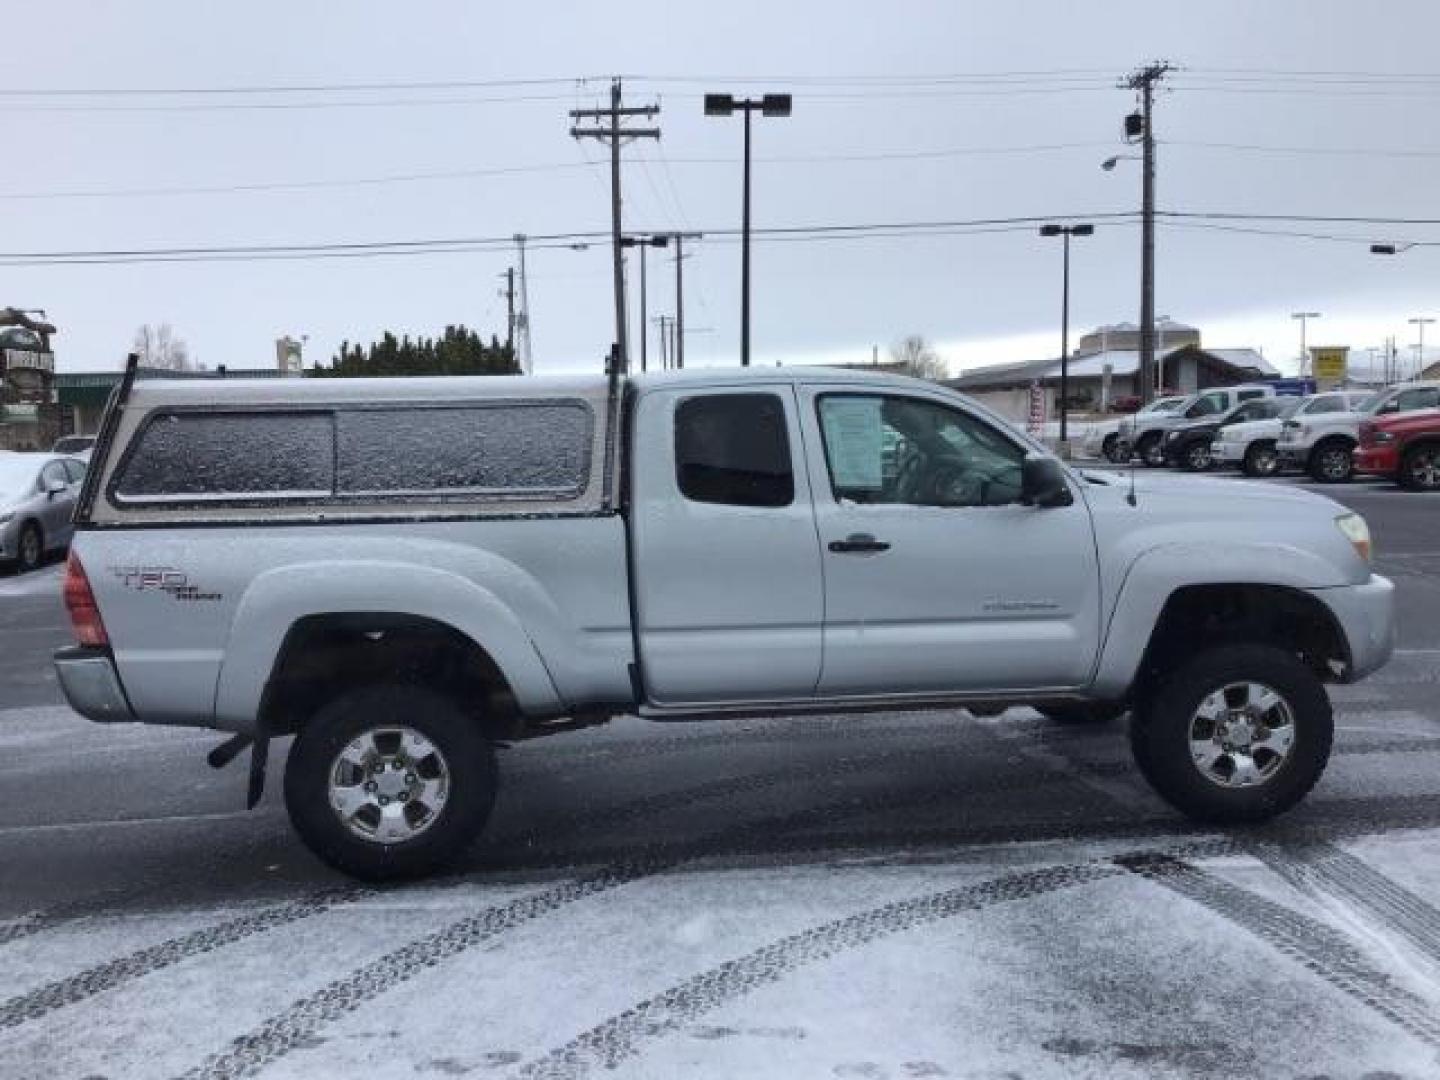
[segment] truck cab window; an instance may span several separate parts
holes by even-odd
[[[691,397],[679,403],[675,415],[675,447],[677,482],[682,495],[691,501],[753,507],[783,507],[793,503],[794,479],[785,412],[781,399],[773,393],[738,393]]]
[[[913,398],[852,394],[822,396],[817,406],[833,492],[837,499],[858,503],[882,503],[956,507],[1009,504],[1020,500],[1023,451],[993,429],[966,414],[931,401]]]

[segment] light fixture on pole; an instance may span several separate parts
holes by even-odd
[[[750,366],[750,183],[751,161],[751,114],[759,110],[766,117],[789,117],[792,111],[792,96],[788,94],[766,94],[759,98],[747,99],[721,93],[706,93],[704,97],[704,115],[719,117],[732,115],[739,109],[744,117],[742,226],[742,267],[741,366]]]
[[[1062,236],[1063,241],[1062,304],[1061,347],[1060,416],[1059,445],[1061,456],[1069,458],[1068,429],[1068,338],[1070,241],[1072,236],[1091,236],[1095,230],[1092,223],[1078,223],[1069,225],[1045,224],[1040,227],[1039,234],[1044,237]]]
[[[1295,312],[1291,314],[1292,319],[1298,320],[1300,324],[1300,366],[1299,373],[1302,378],[1306,375],[1309,360],[1307,348],[1307,328],[1309,320],[1322,317],[1322,313],[1316,312]]]

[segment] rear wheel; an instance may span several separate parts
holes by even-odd
[[[1320,444],[1310,453],[1309,470],[1314,481],[1324,483],[1342,483],[1350,480],[1353,473],[1352,444],[1345,440],[1334,440]]]
[[[1333,735],[1331,707],[1320,679],[1293,654],[1268,645],[1239,644],[1211,648],[1176,668],[1132,714],[1131,744],[1138,767],[1160,796],[1192,819],[1217,823],[1259,822],[1278,815],[1298,803],[1318,781],[1328,761]]]
[[[285,801],[294,827],[314,854],[336,869],[367,881],[418,877],[440,868],[462,853],[480,831],[493,806],[497,785],[495,754],[475,719],[462,712],[451,699],[417,686],[387,685],[364,688],[342,695],[320,709],[301,729],[290,751],[285,774]]]
[[[1147,467],[1157,468],[1165,465],[1165,458],[1160,435],[1156,433],[1151,433],[1144,436],[1136,446],[1136,454]]]
[[[1421,491],[1440,491],[1440,445],[1426,445],[1413,448],[1406,453],[1401,463],[1398,475],[1399,484],[1407,489]]]
[[[1246,475],[1253,477],[1267,477],[1275,475],[1279,470],[1280,461],[1275,443],[1261,442],[1252,445],[1247,449],[1242,466]]]
[[[1117,460],[1115,454],[1118,440],[1118,436],[1113,433],[1104,437],[1102,441],[1101,450],[1102,457],[1107,461],[1114,462]]]
[[[23,526],[19,535],[15,563],[16,569],[21,572],[31,571],[38,568],[43,560],[44,546],[42,533],[38,525],[32,521]]]

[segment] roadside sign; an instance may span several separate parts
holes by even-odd
[[[1037,438],[1042,436],[1044,432],[1045,412],[1044,391],[1039,381],[1033,381],[1030,386],[1029,411],[1027,425],[1027,432]]]
[[[1310,348],[1312,372],[1318,383],[1332,385],[1345,379],[1348,368],[1348,346],[1320,347]]]

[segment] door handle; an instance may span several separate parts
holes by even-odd
[[[878,540],[868,533],[855,533],[843,540],[831,541],[828,545],[829,551],[839,553],[855,553],[882,552],[890,549],[890,543]]]

